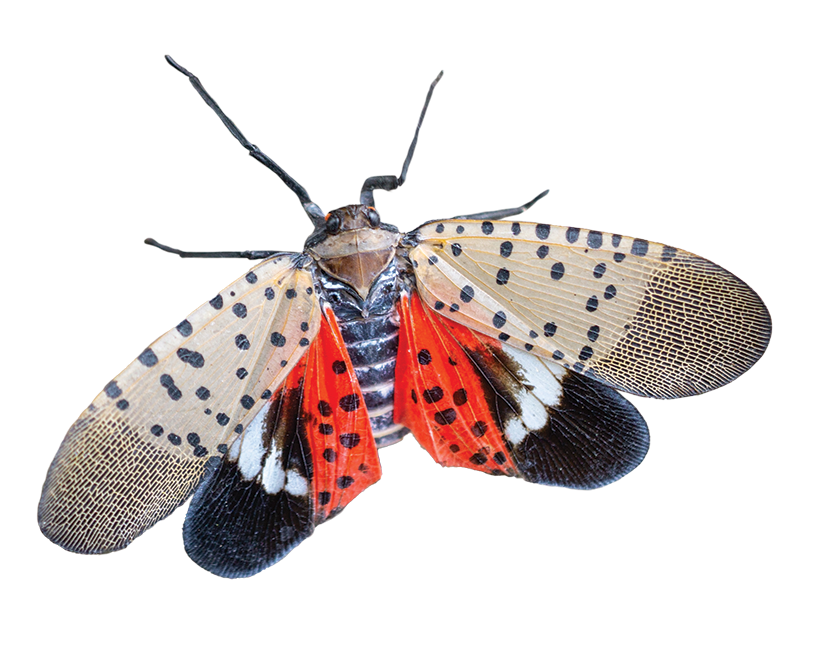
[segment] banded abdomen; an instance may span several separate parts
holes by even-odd
[[[377,447],[382,447],[400,441],[410,430],[393,422],[393,401],[396,359],[398,348],[398,332],[397,311],[389,315],[367,317],[339,323],[344,340],[358,379],[368,411]]]
[[[333,309],[364,397],[377,446],[382,447],[399,441],[410,431],[393,421],[393,401],[396,359],[398,348],[399,317],[396,305],[399,289],[396,263],[391,263],[375,281],[364,300],[345,283],[325,274],[318,273],[322,293]]]

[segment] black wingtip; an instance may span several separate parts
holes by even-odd
[[[185,56],[178,60],[178,65],[184,68],[191,74],[195,76],[199,82],[205,86],[209,86],[217,81],[223,73],[223,60],[219,54],[207,54],[204,56]]]
[[[244,480],[236,463],[216,458],[211,460],[189,506],[183,528],[183,536],[186,552],[193,561],[211,573],[224,578],[244,578],[252,576],[276,563],[313,533],[314,527],[307,498],[292,496],[284,490],[276,494],[268,494],[258,482]]]
[[[188,77],[194,76],[187,70],[182,66],[175,61],[171,56],[165,55],[166,61],[174,68],[183,74]]]

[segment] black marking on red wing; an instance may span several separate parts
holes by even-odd
[[[191,504],[183,530],[187,552],[196,563],[219,576],[231,578],[250,576],[277,562],[312,533],[316,525],[335,516],[351,500],[380,477],[380,466],[362,391],[351,367],[346,362],[350,359],[333,312],[326,306],[317,338],[284,381],[245,428],[240,427],[235,443],[222,452],[226,455],[208,471]]]
[[[264,488],[260,477],[246,479],[237,462],[226,458],[211,460],[206,474],[191,502],[184,525],[184,541],[187,553],[200,566],[217,575],[228,578],[248,577],[259,572],[280,560],[313,532],[314,526],[311,494],[291,496],[284,487],[271,494]],[[300,384],[293,386],[283,385],[272,397],[265,422],[263,444],[268,452],[272,439],[283,446],[281,466],[285,470],[294,469],[312,483],[312,459],[301,415],[304,363],[292,372],[291,376],[300,376]]]
[[[586,377],[567,372],[561,381],[563,392],[562,398],[556,406],[547,406],[549,421],[543,429],[531,431],[516,447],[506,440],[506,447],[523,479],[536,483],[582,489],[597,488],[618,480],[639,465],[646,455],[649,444],[649,433],[645,421],[632,404],[614,390]],[[503,433],[510,419],[522,416],[520,394],[526,387],[525,374],[507,352],[490,345],[485,351],[465,349],[481,374],[482,393],[486,396],[494,421]]]
[[[649,445],[649,432],[645,421],[632,404],[613,389],[582,376],[568,374],[563,381],[563,400],[558,408],[549,408],[550,420],[546,428],[529,434],[513,451],[513,457],[526,479],[534,482],[580,489],[592,489],[612,483],[629,473],[640,464],[646,455]]]

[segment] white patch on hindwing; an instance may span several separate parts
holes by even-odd
[[[518,413],[503,423],[503,432],[506,439],[515,446],[522,442],[528,434],[545,428],[549,421],[548,408],[556,408],[561,401],[563,392],[561,381],[566,373],[564,367],[554,363],[544,362],[528,353],[503,344],[503,353],[515,362],[522,387],[517,394]]]
[[[308,480],[294,469],[289,469],[286,473],[286,481],[285,490],[290,494],[296,496],[304,496],[308,494],[309,487]]]
[[[263,444],[263,430],[270,403],[266,403],[233,444],[229,451],[229,459],[237,459],[239,471],[246,480],[253,480],[260,472],[262,468],[262,461],[265,451]]]
[[[265,491],[269,494],[276,494],[280,492],[285,485],[285,471],[282,466],[280,453],[274,451],[272,446],[272,451],[268,456],[264,465],[261,480],[262,485]]]
[[[295,496],[307,496],[309,491],[308,479],[292,467],[286,470],[283,465],[283,446],[276,435],[271,435],[271,443],[267,449],[263,442],[266,432],[266,421],[271,405],[271,401],[267,401],[243,433],[232,445],[228,453],[228,459],[236,461],[241,474],[247,480],[255,480],[259,476],[259,483],[267,494],[276,495],[284,489],[288,494]]]

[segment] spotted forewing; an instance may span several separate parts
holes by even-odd
[[[427,223],[413,233],[418,243],[410,252],[418,290],[426,305],[453,321],[626,392],[657,398],[673,398],[702,393],[730,382],[752,366],[766,349],[770,334],[770,317],[758,295],[734,275],[701,257],[670,246],[598,231],[530,223],[458,220]]]
[[[297,268],[295,255],[279,255],[266,260],[207,302],[147,348],[101,392],[69,430],[49,470],[39,508],[40,527],[49,538],[73,552],[102,553],[122,548],[182,503],[201,481],[207,462],[225,453],[258,411],[260,403],[282,384],[294,364],[305,354],[321,323],[311,275]]]

